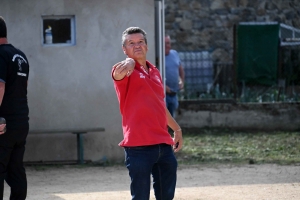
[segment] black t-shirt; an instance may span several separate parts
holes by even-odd
[[[29,64],[27,59],[24,53],[10,44],[2,44],[0,47],[0,77],[5,83],[5,90],[4,95],[0,109],[0,117],[4,117],[6,120],[6,124],[8,129],[18,129],[29,128],[29,113],[27,97],[27,86],[29,71]]]

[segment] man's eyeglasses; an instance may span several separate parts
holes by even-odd
[[[140,41],[136,43],[132,42],[129,42],[126,46],[133,48],[133,47],[138,46],[145,46],[146,45],[145,41]]]

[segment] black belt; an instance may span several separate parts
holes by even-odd
[[[176,96],[177,93],[175,92],[170,92],[165,94],[167,94],[167,95],[171,97]]]
[[[163,146],[172,146],[170,144],[162,143],[158,144],[152,145],[141,146],[137,146],[127,147],[123,147],[126,149],[138,149],[150,147]]]

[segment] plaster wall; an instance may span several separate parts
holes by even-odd
[[[67,129],[105,127],[105,132],[90,133],[84,136],[84,155],[86,160],[123,159],[123,150],[117,144],[122,140],[121,119],[118,103],[110,74],[112,65],[125,58],[121,46],[121,34],[128,26],[139,26],[147,32],[149,49],[148,58],[149,62],[155,63],[154,32],[154,1],[144,0],[135,1],[131,0],[87,0],[83,1],[77,0],[54,0],[48,1],[32,0],[0,1],[0,15],[5,18],[8,28],[8,39],[11,44],[20,49],[27,55],[30,65],[30,70],[28,90],[28,97],[30,112],[30,129]],[[71,134],[29,134],[24,161],[48,161],[73,160],[77,159],[76,144],[76,136]],[[42,45],[42,15],[75,15],[76,33],[76,45],[61,47],[47,47]]]

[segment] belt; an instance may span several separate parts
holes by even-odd
[[[175,92],[170,92],[168,93],[165,94],[171,97],[176,96],[177,93]]]

